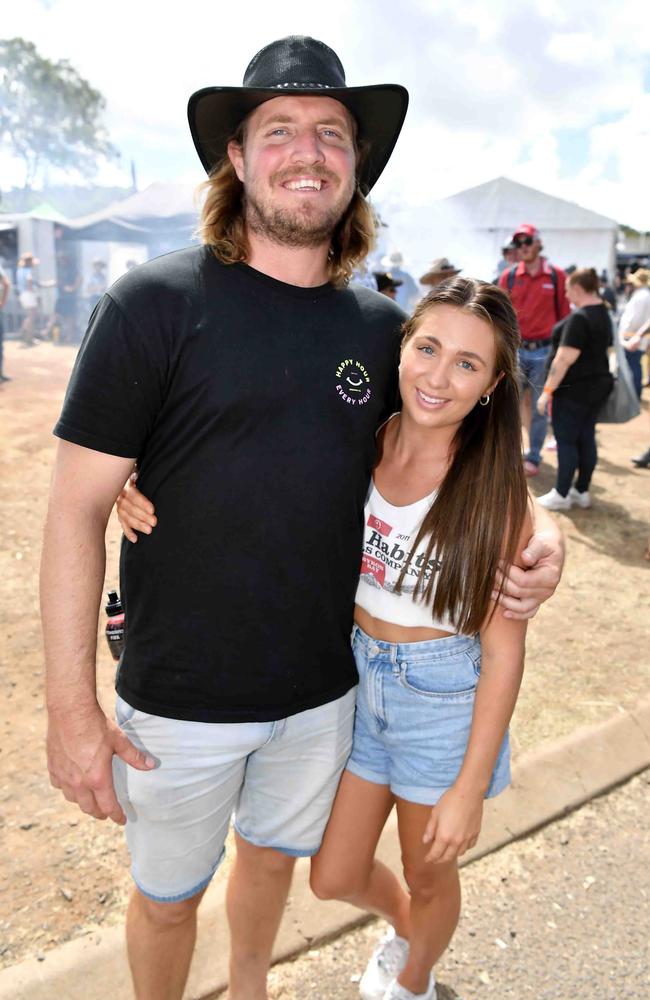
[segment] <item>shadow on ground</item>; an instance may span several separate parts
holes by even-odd
[[[576,507],[567,512],[562,512],[562,516],[571,521],[575,531],[571,533],[571,545],[583,546],[597,553],[604,553],[620,564],[638,566],[644,563],[643,554],[648,534],[648,520],[632,515],[625,505],[625,481],[646,474],[650,485],[650,471],[630,469],[617,465],[604,458],[599,458],[599,463],[594,475],[590,491],[593,499],[593,507],[586,510]],[[534,495],[539,496],[549,491],[555,484],[555,469],[544,463],[531,484]],[[599,471],[622,480],[620,491],[621,503],[604,497],[612,497],[611,480],[604,486],[600,485],[598,479]]]
[[[436,986],[437,996],[437,1000],[461,1000],[460,994],[458,994],[453,988],[437,982]]]

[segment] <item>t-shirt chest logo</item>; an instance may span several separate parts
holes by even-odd
[[[361,578],[364,584],[394,593],[397,581],[409,557],[411,561],[401,588],[404,594],[412,594],[415,590],[417,581],[424,567],[424,583],[428,582],[432,575],[440,571],[441,563],[433,556],[425,563],[425,551],[417,551],[412,553],[409,545],[412,534],[414,541],[418,531],[416,527],[408,534],[397,531],[394,527],[370,512],[366,522],[368,530],[364,539],[361,568]]]
[[[348,405],[359,406],[366,404],[371,398],[372,392],[369,373],[361,362],[352,358],[346,358],[340,362],[335,371],[336,383],[336,391],[341,399]]]

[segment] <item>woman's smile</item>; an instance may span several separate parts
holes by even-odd
[[[423,405],[428,409],[439,409],[451,401],[447,398],[427,394],[422,390],[416,387],[416,396],[421,405]]]

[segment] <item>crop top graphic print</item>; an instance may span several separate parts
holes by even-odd
[[[372,480],[364,510],[364,532],[361,571],[355,599],[355,603],[373,617],[400,626],[433,628],[452,633],[458,632],[451,620],[437,620],[433,618],[429,602],[424,603],[421,596],[413,597],[425,556],[428,539],[424,538],[414,553],[399,594],[395,590],[397,583],[424,518],[436,496],[435,492],[409,505],[397,506],[389,503],[378,491]],[[424,575],[426,581],[438,571],[440,564],[433,553]]]

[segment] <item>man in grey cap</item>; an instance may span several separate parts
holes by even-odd
[[[272,43],[253,57],[241,87],[211,87],[194,94],[189,103],[190,126],[199,155],[209,173],[201,221],[203,243],[132,269],[105,294],[94,312],[55,432],[60,439],[45,535],[41,591],[47,668],[48,758],[52,783],[90,815],[125,823],[136,885],[126,919],[129,954],[137,1000],[181,1000],[194,947],[198,904],[224,854],[224,840],[234,811],[237,851],[226,900],[231,933],[230,1000],[264,1000],[266,973],[296,858],[317,852],[351,740],[356,672],[349,642],[361,544],[363,503],[375,457],[375,430],[394,406],[401,309],[372,290],[346,287],[350,274],[372,245],[373,217],[365,198],[388,161],[406,113],[407,93],[397,85],[349,88],[334,51],[312,38],[292,37]],[[105,565],[104,532],[110,511],[137,458],[141,491],[153,500],[161,522],[152,533],[150,516],[122,542],[121,583],[127,622],[125,651],[117,670],[117,726],[98,705],[95,682],[97,616]],[[558,582],[561,546],[539,537],[530,543],[542,565],[526,574],[532,598],[511,605],[527,615]]]

